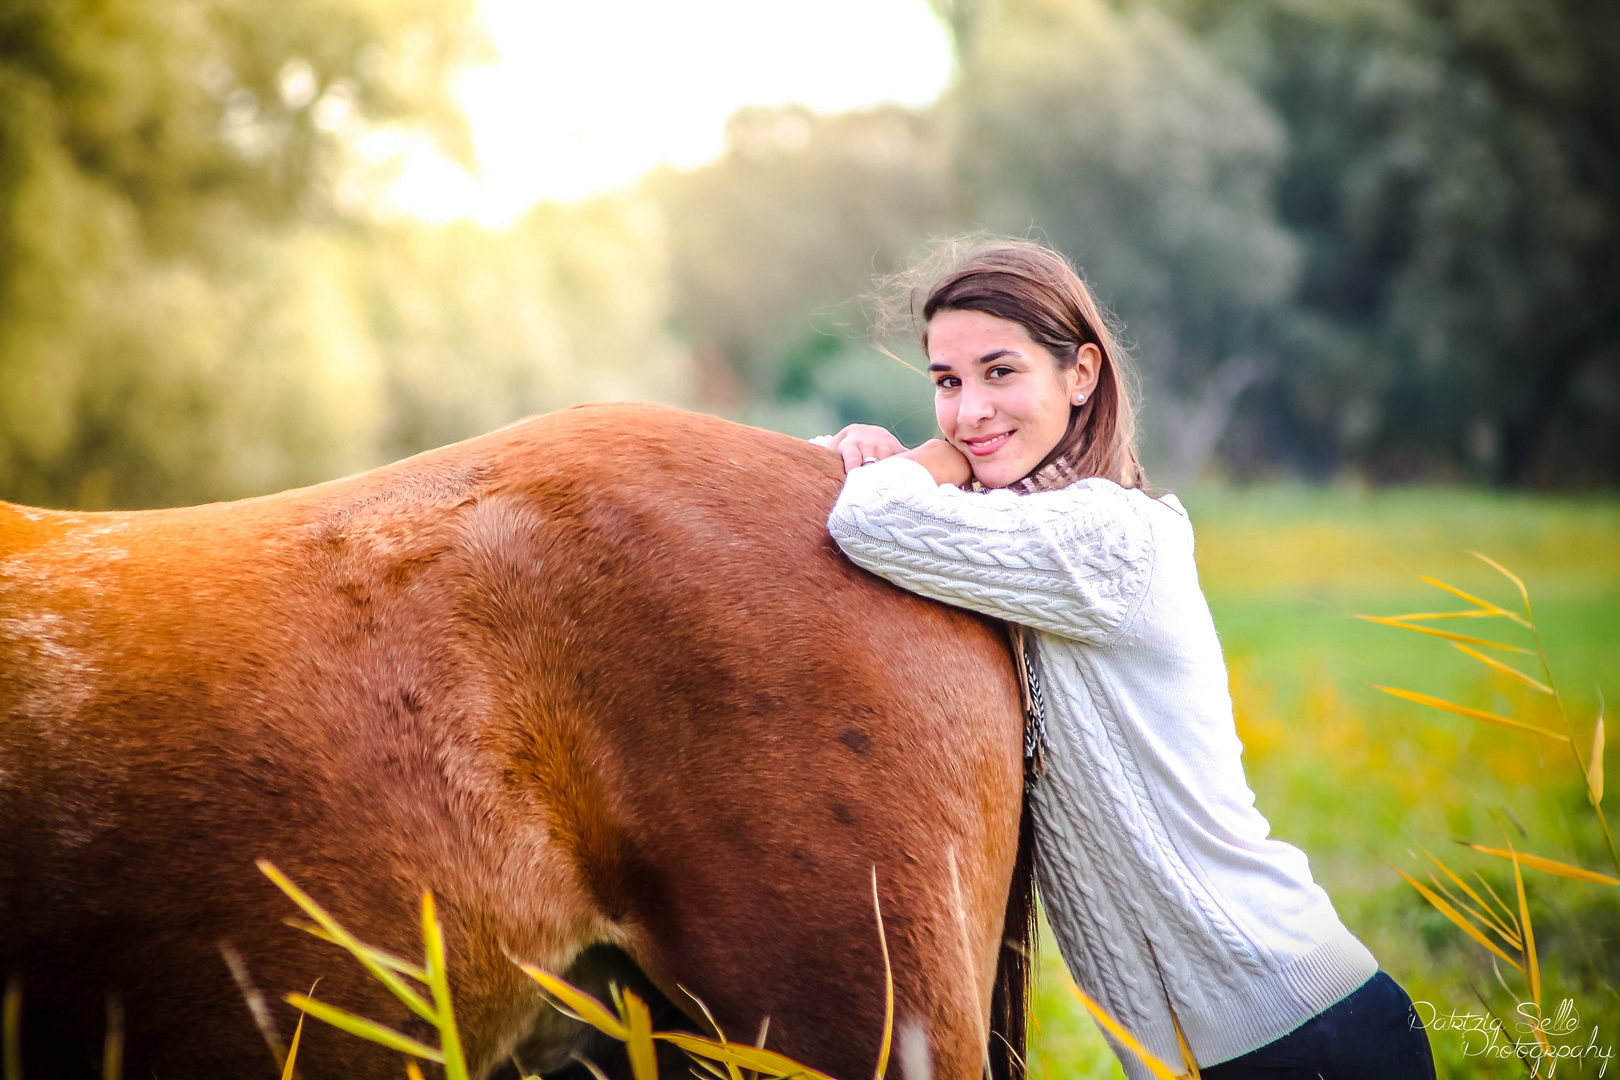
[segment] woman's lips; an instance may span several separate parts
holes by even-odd
[[[976,456],[986,456],[1000,449],[1008,440],[1013,432],[1008,431],[992,436],[976,440],[964,440],[970,452]]]

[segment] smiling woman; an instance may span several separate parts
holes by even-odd
[[[1026,800],[1035,839],[1035,876],[1059,947],[1075,981],[1156,1056],[1221,1080],[1285,1076],[1422,1080],[1435,1075],[1426,1036],[1406,996],[1341,922],[1300,850],[1272,838],[1245,779],[1221,647],[1199,584],[1188,515],[1173,495],[1149,498],[1134,448],[1122,357],[1079,276],[1054,252],[1028,242],[1002,241],[947,254],[948,264],[904,297],[930,365],[941,437],[909,451],[881,427],[852,426],[819,442],[843,456],[847,478],[827,526],[852,562],[910,591],[1003,620],[1013,629],[1026,688]],[[1145,1080],[1150,1067],[1116,1042],[1127,1076]]]
[[[1005,241],[963,249],[953,244],[914,272],[900,276],[891,307],[904,310],[927,356],[935,391],[936,419],[943,437],[908,452],[886,429],[856,424],[816,441],[841,452],[847,467],[899,454],[925,463],[940,482],[996,488],[1015,486],[1022,492],[1059,488],[1084,477],[1103,476],[1128,489],[1144,486],[1145,477],[1135,449],[1128,361],[1086,285],[1059,255],[1030,242]]]

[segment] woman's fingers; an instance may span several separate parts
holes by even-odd
[[[888,430],[876,425],[850,424],[834,435],[814,437],[808,441],[838,453],[844,462],[846,473],[853,469],[893,455],[905,452],[905,446]]]
[[[841,445],[840,450],[844,463],[846,474],[854,469],[859,467],[870,459],[875,459],[875,455],[869,454],[866,449],[855,440],[851,439],[846,441]]]

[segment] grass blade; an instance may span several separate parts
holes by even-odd
[[[1536,955],[1532,924],[1529,916],[1519,857],[1512,847],[1511,840],[1504,830],[1504,839],[1508,844],[1513,864],[1518,903],[1525,946],[1523,952],[1526,962],[1532,999],[1539,1011],[1541,1003],[1541,990],[1538,959]],[[1536,1023],[1533,1027],[1536,1038],[1542,1049],[1550,1057],[1552,1052],[1541,1025]]]
[[[714,1077],[718,1080],[729,1080],[733,1077],[741,1078],[741,1072],[733,1065],[727,1065],[724,1069],[718,1064],[707,1059],[689,1056],[689,1061],[707,1075]]]
[[[406,1065],[407,1080],[425,1080],[421,1070],[414,1060],[407,1060]]]
[[[1188,1080],[1200,1080],[1201,1075],[1195,1057],[1191,1051],[1183,1030],[1173,1010],[1171,1015],[1174,1028],[1182,1061],[1186,1071],[1183,1075]]]
[[[963,969],[969,991],[970,1009],[978,1027],[977,1031],[982,1057],[982,1065],[986,1073],[990,1071],[989,1048],[989,1038],[978,1009],[979,998],[976,973],[973,962],[966,909],[963,901],[960,877],[953,844],[947,848],[947,860],[951,882],[953,906],[962,951]]]
[[[803,1077],[807,1080],[834,1080],[827,1075],[776,1052],[740,1044],[722,1044],[700,1036],[679,1032],[655,1032],[653,1038],[676,1046],[690,1054],[755,1071],[770,1077]]]
[[[1473,873],[1487,891],[1514,930],[1516,936],[1523,936],[1519,926],[1516,913],[1504,903],[1491,885],[1476,869]]]
[[[107,1002],[107,1028],[104,1040],[102,1076],[104,1080],[121,1080],[122,1074],[124,1039],[124,1018],[121,1000],[117,994],[111,994]]]
[[[1521,948],[1521,941],[1516,931],[1511,931],[1496,916],[1488,904],[1465,882],[1431,852],[1422,847],[1424,852],[1482,911],[1484,917],[1480,921],[1485,922],[1516,949]]]
[[[1516,913],[1505,904],[1489,883],[1478,871],[1474,869],[1473,873],[1487,891],[1514,930],[1515,936],[1522,937],[1522,932],[1519,926]]]
[[[683,986],[676,985],[695,1003],[714,1032],[717,1041],[723,1045],[727,1045],[727,1040],[721,1028],[705,1003],[694,994]],[[743,1080],[740,1071],[733,1065],[726,1063],[726,1080]],[[718,1074],[718,1070],[704,1059],[699,1059],[698,1063],[707,1069]]]
[[[877,872],[875,864],[872,868],[872,882],[874,907],[885,974],[885,1009],[883,1029],[878,1060],[874,1074],[874,1080],[883,1080],[891,1053],[894,1015],[894,995],[891,960],[887,946],[878,890]]]
[[[429,981],[425,969],[415,964],[374,947],[361,946],[372,959],[381,965],[425,984]],[[283,924],[302,931],[331,944],[342,946],[341,942],[316,924],[296,919],[284,919]]]
[[[1501,949],[1493,943],[1469,921],[1440,896],[1392,864],[1386,864],[1417,890],[1432,906],[1466,933],[1477,942],[1519,970],[1523,970],[1520,964],[1514,961]]]
[[[530,965],[519,963],[520,969],[541,985],[548,993],[565,1004],[582,1021],[622,1043],[628,1036],[628,1028],[618,1017],[595,998],[561,979]]]
[[[1432,577],[1422,576],[1421,580],[1475,605],[1480,609],[1480,615],[1486,617],[1504,617],[1525,625],[1523,619],[1493,603],[1474,596]]]
[[[1495,856],[1527,867],[1563,877],[1597,884],[1620,885],[1620,879],[1568,864],[1538,856],[1471,843],[1463,844],[1477,851]]]
[[[296,1059],[301,1037],[302,1028],[306,1015],[301,1013],[295,1028],[295,1032],[288,1050],[281,1075],[281,1080],[294,1080]]]
[[[1526,894],[1523,883],[1520,859],[1512,847],[1511,842],[1504,832],[1504,838],[1508,844],[1511,860],[1513,864],[1520,918],[1525,946],[1523,952],[1526,962],[1532,997],[1538,1008],[1541,1003],[1539,969],[1534,943],[1533,930],[1528,911]]]
[[[1551,688],[1513,667],[1462,644],[1452,643],[1454,648],[1498,671],[1510,676],[1525,685],[1539,692],[1550,695],[1554,692]]]
[[[468,1071],[454,1018],[448,982],[448,974],[441,927],[436,917],[435,905],[430,892],[424,892],[422,900],[422,926],[428,979],[438,1016],[435,1022],[439,1032],[447,1080],[468,1080]]]
[[[1605,740],[1604,719],[1604,706],[1600,692],[1599,709],[1596,720],[1587,777],[1589,795],[1595,808],[1600,806],[1603,793],[1603,757]]]
[[[634,1080],[658,1080],[655,1046],[653,1042],[650,1013],[645,1003],[633,992],[626,990],[622,995],[628,1037],[625,1044]]]
[[[0,1005],[0,1076],[5,1080],[22,1080],[20,1037],[20,1016],[22,997],[21,983],[13,978],[7,984],[2,1005]]]
[[[1526,618],[1530,618],[1530,606],[1526,587],[1519,577],[1494,560],[1477,551],[1468,551],[1467,553],[1481,560],[1509,579],[1517,587],[1525,606]]]
[[[310,998],[304,995],[295,993],[287,996],[285,1000],[296,1008],[334,1027],[387,1048],[442,1064],[445,1058],[440,1051],[398,1032],[344,1010]]]
[[[1366,621],[1395,627],[1452,641],[1529,655],[1533,655],[1532,650],[1488,639],[1459,634],[1430,627],[1415,625],[1393,618],[1358,614],[1353,617]]]
[[[594,1080],[610,1080],[593,1061],[580,1055],[577,1052],[570,1055],[572,1059],[586,1069],[591,1075]]]
[[[1460,899],[1448,889],[1431,872],[1428,877],[1442,896],[1463,914],[1478,924],[1495,933],[1513,948],[1517,949],[1522,948],[1522,943],[1517,937],[1505,933],[1492,917]]]
[[[373,959],[370,954],[374,951],[360,942],[268,860],[259,859],[256,863],[259,869],[315,921],[333,940],[351,953],[374,978],[381,982],[418,1016],[437,1025],[438,1019],[433,1009],[393,971]]]
[[[1382,617],[1400,622],[1407,622],[1425,620],[1434,620],[1503,617],[1494,611],[1468,610],[1464,611],[1407,613]]]
[[[1135,1054],[1142,1063],[1160,1080],[1178,1080],[1178,1074],[1152,1053],[1071,979],[1067,985],[1069,991],[1101,1026]]]
[[[1553,739],[1568,742],[1568,736],[1496,714],[1455,704],[1429,695],[1375,684],[1371,684],[1375,688],[1391,695],[1439,710],[1517,730],[1521,730]]]

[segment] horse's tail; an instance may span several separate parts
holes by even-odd
[[[1020,820],[1018,844],[993,992],[988,1056],[990,1080],[1018,1080],[1026,1074],[1026,1036],[1037,944],[1038,912],[1036,904],[1034,866],[1034,843],[1030,802],[1026,791]]]

